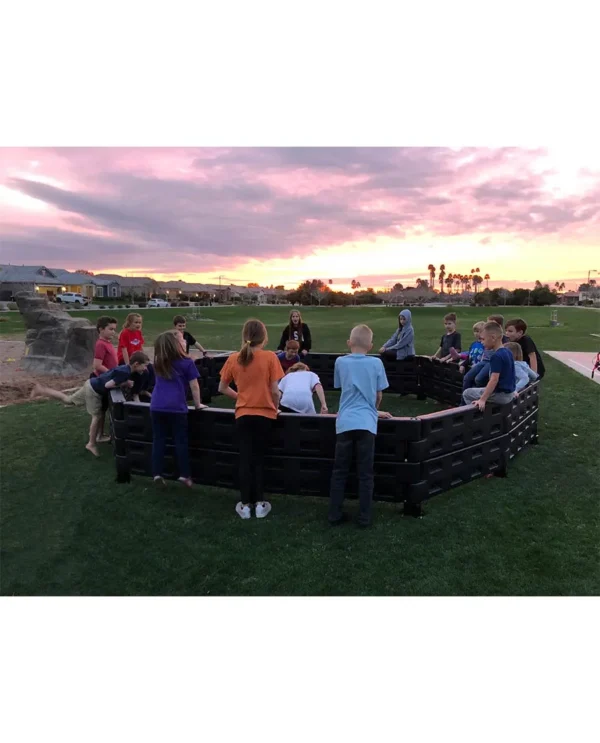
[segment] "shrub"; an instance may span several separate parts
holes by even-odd
[[[4,317],[0,317],[0,322],[8,322],[8,318]]]
[[[7,309],[10,310],[17,310],[18,308],[16,302],[8,302],[7,305]]]
[[[139,301],[137,304],[138,308],[146,308],[147,304],[145,301]]]

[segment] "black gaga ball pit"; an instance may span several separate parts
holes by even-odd
[[[524,448],[537,442],[539,382],[529,385],[510,403],[502,405],[490,403],[482,413],[474,406],[461,406],[462,377],[456,365],[434,362],[429,357],[417,357],[405,361],[383,360],[390,387],[384,393],[410,394],[459,407],[416,417],[400,417],[379,420],[375,448],[375,500],[404,503],[404,513],[420,517],[423,503],[434,496],[487,475],[506,477],[509,463]],[[328,497],[335,449],[335,415],[304,415],[283,413],[275,421],[265,463],[265,491],[272,493]],[[200,484],[238,489],[238,453],[233,409],[212,408],[190,411],[188,416],[190,459],[193,481]],[[127,402],[119,390],[111,390],[110,417],[118,482],[128,482],[131,475],[151,476],[152,432],[149,403]],[[199,370],[202,400],[206,403],[218,395],[219,373],[229,354],[225,353],[195,361]],[[325,390],[332,390],[334,363],[341,354],[323,354],[311,353],[303,360],[320,378]],[[165,464],[165,477],[178,477],[172,443],[168,443]],[[348,495],[356,496],[356,477],[348,477]]]

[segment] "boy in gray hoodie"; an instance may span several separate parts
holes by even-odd
[[[412,316],[410,310],[404,309],[398,314],[398,328],[389,340],[379,349],[379,353],[386,358],[394,358],[398,360],[406,359],[415,356],[414,337],[414,330],[412,324]]]

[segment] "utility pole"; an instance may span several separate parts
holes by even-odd
[[[589,286],[590,279],[590,275],[593,271],[593,273],[598,273],[598,271],[593,269],[592,270],[588,270],[588,274],[587,283]]]

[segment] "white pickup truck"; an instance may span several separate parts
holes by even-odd
[[[64,292],[56,296],[56,302],[61,303],[68,303],[78,305],[85,306],[89,304],[89,300],[80,293],[70,292]]]

